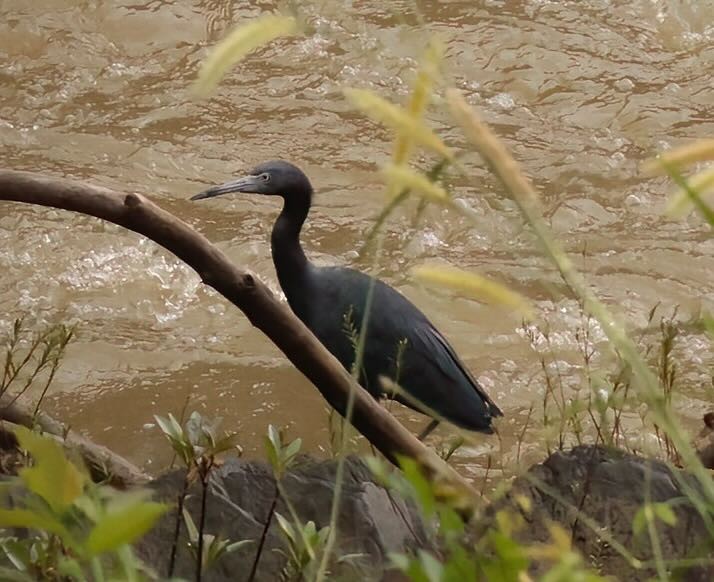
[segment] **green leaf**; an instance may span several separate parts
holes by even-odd
[[[95,522],[97,520],[104,510],[100,500],[96,495],[82,495],[74,501],[74,508],[78,510],[91,522]]]
[[[293,527],[286,518],[276,511],[274,514],[278,522],[279,526],[283,532],[290,541],[291,545],[295,545],[296,541],[296,536],[295,531]]]
[[[211,52],[202,65],[195,86],[196,92],[202,95],[209,93],[219,82],[225,73],[235,64],[255,49],[277,38],[294,34],[298,28],[297,22],[294,17],[277,14],[265,14],[246,24],[240,26],[227,35]]]
[[[142,563],[135,555],[130,545],[124,545],[116,551],[116,555],[124,576],[123,582],[140,582],[144,580],[144,577],[139,574],[143,571]]]
[[[439,525],[441,532],[446,535],[457,536],[462,534],[465,526],[462,518],[455,510],[450,507],[443,507],[439,509]]]
[[[445,582],[475,582],[478,580],[477,575],[477,569],[474,557],[474,553],[467,551],[463,545],[457,545],[452,548],[447,561],[444,565],[444,569],[442,579]]]
[[[640,536],[644,532],[647,525],[648,511],[651,513],[651,511],[648,504],[643,504],[637,511],[633,519],[632,529],[635,536]]]
[[[216,455],[227,451],[236,449],[239,454],[243,452],[240,446],[237,441],[239,435],[235,434],[228,434],[213,443],[212,449],[212,453]]]
[[[267,457],[270,464],[273,470],[274,476],[278,477],[281,471],[279,455],[274,446],[273,442],[268,435],[265,438],[265,445]]]
[[[15,527],[32,528],[57,534],[64,539],[69,535],[63,524],[57,519],[52,516],[25,509],[0,509],[0,527],[4,528],[11,527]]]
[[[153,502],[139,502],[123,508],[121,512],[107,514],[92,528],[85,542],[85,546],[90,555],[97,555],[107,551],[115,550],[126,544],[134,542],[151,529],[159,517],[167,511],[169,506],[165,504]]]
[[[282,441],[280,433],[278,429],[274,425],[270,424],[268,427],[268,436],[269,440],[273,446],[274,450],[277,452],[281,451],[282,447]]]
[[[436,504],[434,495],[431,484],[424,476],[416,462],[412,459],[408,458],[401,458],[400,463],[404,476],[413,489],[417,500],[421,506],[426,517],[429,518],[434,514]]]
[[[0,546],[8,559],[17,570],[26,572],[31,561],[29,545],[25,539],[21,541],[16,538],[5,538],[0,541]]]
[[[182,513],[183,513],[183,518],[187,529],[189,541],[196,543],[198,540],[199,535],[198,530],[188,510],[184,505]]]
[[[33,466],[19,471],[20,477],[29,490],[43,498],[54,511],[61,514],[68,507],[81,495],[87,478],[85,474],[77,469],[75,465],[68,460],[61,446],[53,440],[42,436],[24,427],[17,427],[15,431],[21,447],[30,453],[34,460]]]
[[[306,526],[302,529],[305,538],[309,539],[313,538],[317,533],[317,529],[314,521],[310,520],[304,525]]]
[[[246,539],[247,540],[242,540],[228,544],[225,549],[226,553],[232,553],[248,545],[253,544],[256,540]]]
[[[443,574],[443,565],[430,553],[419,549],[418,555],[425,574],[430,582],[441,582]]]
[[[154,415],[155,420],[163,433],[172,440],[180,440],[182,435],[176,431],[174,425],[171,421],[173,419],[172,415],[169,415],[170,418],[164,418],[158,415]]]
[[[409,569],[410,559],[404,554],[390,553],[388,556],[392,564],[395,568],[405,572]]]
[[[517,580],[519,573],[525,570],[528,565],[528,560],[524,553],[523,547],[516,542],[513,538],[500,532],[496,531],[491,534],[491,542],[496,553],[495,559],[483,565],[487,580]]]
[[[194,456],[194,448],[190,442],[184,430],[172,414],[169,414],[168,418],[163,418],[155,415],[154,417],[159,427],[168,439],[174,451],[181,459],[186,466],[190,465]]]
[[[300,451],[302,442],[301,438],[297,438],[288,445],[285,450],[284,457],[285,461],[291,461],[295,455]]]
[[[11,582],[36,582],[36,578],[26,573],[14,570],[10,568],[0,567],[0,580]]]
[[[670,504],[666,503],[654,503],[652,506],[655,514],[661,521],[670,526],[675,526],[677,522],[677,518]]]
[[[203,444],[205,435],[204,420],[198,411],[193,411],[189,417],[185,424],[185,431],[188,441],[194,446]]]
[[[342,554],[337,557],[337,563],[347,563],[354,562],[358,560],[367,559],[370,557],[368,554],[362,553],[350,553],[346,554]]]
[[[77,559],[64,557],[58,562],[58,573],[65,577],[68,577],[74,580],[84,580],[86,579],[81,566]]]
[[[417,560],[411,560],[405,573],[411,582],[429,582],[428,577],[421,562]]]
[[[331,529],[329,525],[325,525],[317,534],[317,543],[318,547],[323,547],[326,542],[328,536]]]

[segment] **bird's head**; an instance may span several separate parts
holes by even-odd
[[[306,175],[296,166],[288,162],[279,160],[262,163],[254,168],[245,176],[208,189],[192,197],[191,200],[199,200],[235,192],[250,193],[279,196],[287,200],[294,198],[310,199],[312,192],[312,187]]]

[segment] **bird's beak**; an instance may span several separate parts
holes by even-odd
[[[202,192],[191,197],[191,200],[199,200],[236,192],[253,193],[259,193],[259,182],[257,176],[247,176],[235,180],[229,181],[220,185],[212,187]]]

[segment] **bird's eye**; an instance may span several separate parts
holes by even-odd
[[[260,175],[259,178],[261,181],[268,182],[270,179],[270,174],[266,173],[264,173]]]

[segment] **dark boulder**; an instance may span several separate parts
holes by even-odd
[[[376,484],[369,470],[359,459],[347,458],[345,469],[345,478],[338,524],[339,533],[335,556],[351,556],[348,560],[332,564],[330,579],[381,580],[388,568],[388,552],[404,552],[417,547],[431,547],[429,535],[414,506]],[[205,532],[235,541],[249,539],[256,541],[221,559],[203,576],[206,581],[242,581],[248,579],[260,537],[275,493],[275,482],[268,466],[262,462],[230,458],[213,472],[208,492]],[[318,529],[328,524],[334,490],[336,461],[316,461],[305,457],[283,477],[284,490],[302,522],[313,520]],[[137,549],[140,556],[161,574],[166,575],[173,542],[176,514],[173,510],[138,545]],[[273,517],[266,539],[255,580],[272,582],[279,579],[286,565],[286,541]],[[175,503],[183,488],[184,472],[176,470],[163,475],[151,483],[157,498]],[[174,575],[193,580],[196,564],[186,548],[186,529],[182,526]],[[201,486],[195,482],[189,489],[190,495],[186,503],[195,523],[199,523]],[[276,510],[288,519],[290,514],[283,499],[278,499]]]
[[[650,500],[654,503],[670,503],[677,519],[673,527],[658,521],[657,530],[663,556],[666,562],[688,558],[714,558],[714,553],[704,521],[685,493],[682,482],[697,491],[697,483],[693,476],[657,460],[640,457],[618,450],[597,446],[579,446],[569,451],[554,453],[541,464],[535,465],[523,476],[516,479],[507,495],[488,509],[486,518],[477,529],[483,531],[498,510],[510,509],[521,514],[527,524],[515,535],[522,543],[529,544],[549,541],[548,523],[557,522],[570,534],[574,546],[604,574],[623,580],[647,580],[657,575],[653,567],[635,568],[608,543],[609,535],[625,547],[637,559],[652,566],[654,558],[647,534],[635,536],[633,532],[633,519],[645,502],[648,486]],[[692,581],[714,581],[714,567],[694,567],[676,572],[681,579]],[[588,525],[581,516],[587,516],[607,532],[605,536]],[[530,511],[523,511],[517,496],[524,496],[530,500]],[[533,575],[542,572],[546,564],[534,564]]]

